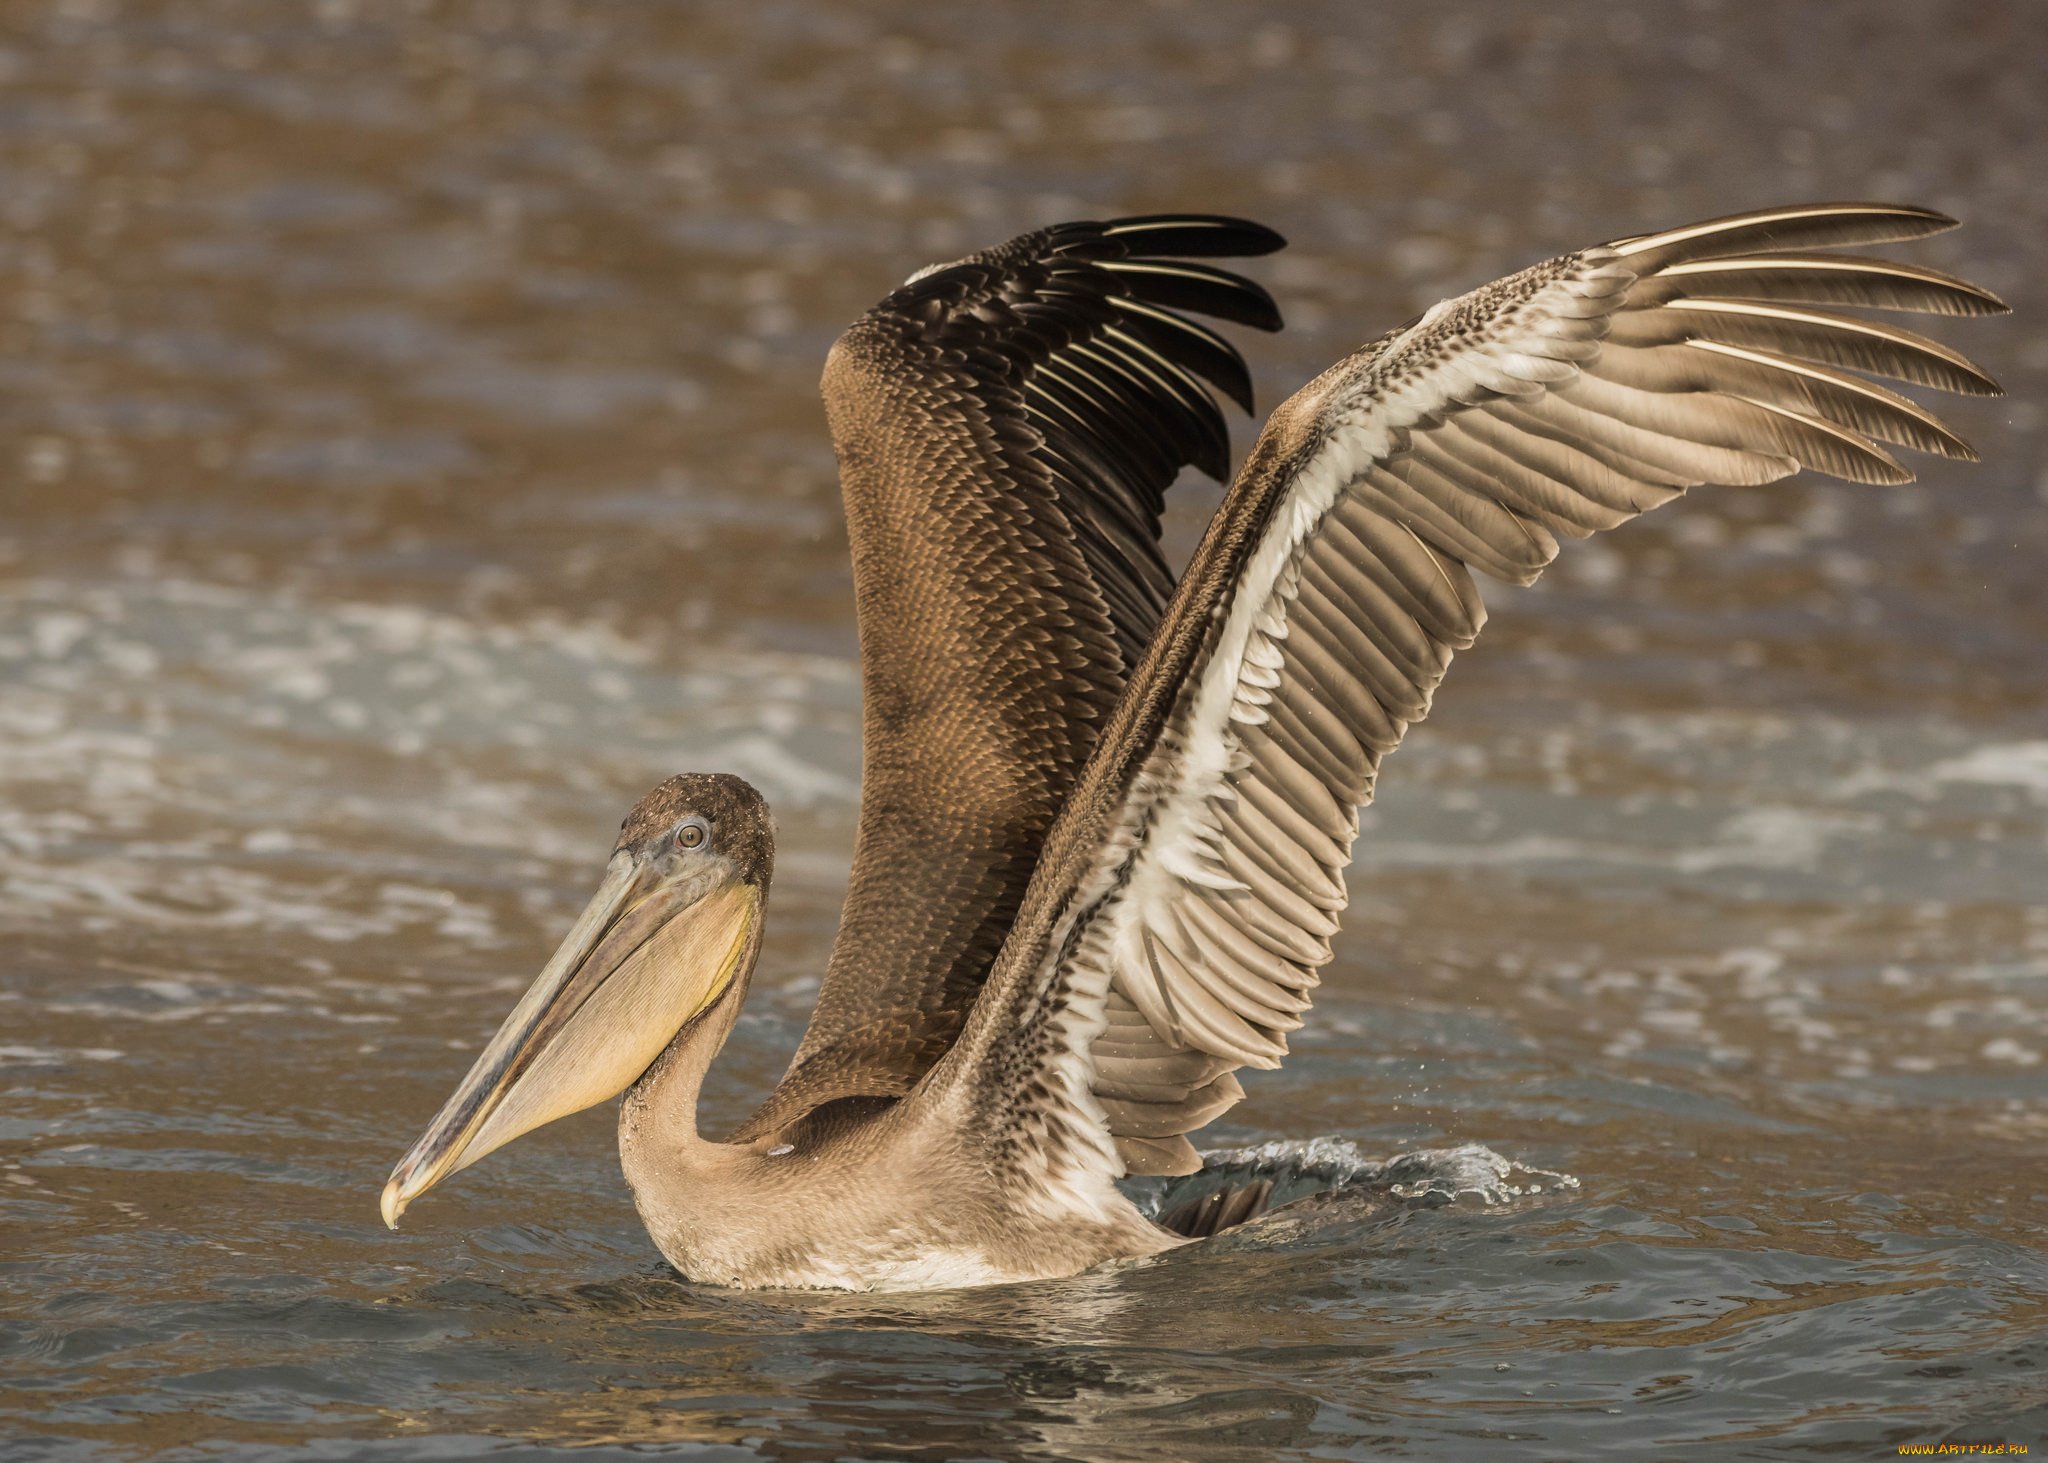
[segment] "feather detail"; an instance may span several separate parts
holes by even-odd
[[[1820,251],[1927,235],[1954,224],[1934,211],[1878,203],[1773,209],[1622,240],[1548,261],[1439,305],[1331,368],[1272,414],[1192,561],[1051,835],[1028,897],[960,1041],[927,1083],[931,1102],[973,1088],[989,1161],[1103,1192],[1120,1165],[1185,1163],[1178,1124],[1220,1109],[1221,1074],[1192,1059],[1275,1066],[1302,1019],[1341,915],[1358,806],[1371,798],[1382,758],[1429,709],[1452,655],[1483,631],[1486,610],[1469,570],[1528,584],[1571,538],[1609,530],[1699,484],[1768,482],[1806,467],[1860,482],[1901,482],[1911,475],[1880,443],[1967,459],[1972,450],[1928,409],[1852,371],[1983,395],[1998,387],[1960,354],[1929,339],[1813,304],[1984,316],[2003,309],[1994,296],[1938,271]],[[1206,300],[1216,285],[1202,265],[1105,262],[1145,310]],[[1193,344],[1175,368],[1200,373]],[[1258,323],[1243,298],[1233,319]],[[1062,1148],[1040,1134],[1077,1134]]]

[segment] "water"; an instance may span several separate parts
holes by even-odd
[[[1881,1457],[1912,1441],[2038,1441],[2048,1408],[2048,586],[2043,417],[2048,58],[2025,3],[1359,4],[1025,6],[220,3],[66,0],[0,12],[0,929],[0,1427],[10,1459],[544,1457],[1068,1459]],[[1477,1142],[1582,1186],[1439,1207],[1323,1203],[1156,1261],[988,1293],[882,1297],[721,1293],[666,1274],[632,1214],[602,1110],[523,1139],[381,1229],[376,1189],[587,894],[619,815],[648,784],[680,768],[741,771],[773,798],[784,841],[756,997],[707,1094],[709,1124],[737,1119],[769,1087],[801,1030],[845,882],[859,770],[850,575],[814,380],[835,331],[912,268],[1049,219],[1198,206],[1264,218],[1296,243],[1260,266],[1292,325],[1247,345],[1267,405],[1360,338],[1548,251],[1750,205],[1830,195],[1920,200],[1970,222],[1912,254],[2005,293],[2019,313],[1941,330],[2008,383],[2007,401],[1943,405],[1985,454],[1900,491],[1797,482],[1700,496],[1573,553],[1538,591],[1494,594],[1495,623],[1388,773],[1362,842],[1346,936],[1293,1059],[1204,1137],[1222,1147],[1333,1135],[1372,1155]],[[1217,492],[1190,480],[1170,526],[1184,553]]]

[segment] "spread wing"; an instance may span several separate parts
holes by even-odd
[[[1157,548],[1164,492],[1185,464],[1225,479],[1229,444],[1211,386],[1251,410],[1250,378],[1234,347],[1180,310],[1271,330],[1281,324],[1272,300],[1257,285],[1192,258],[1264,254],[1284,241],[1259,225],[1214,216],[1162,216],[1059,225],[913,277],[849,329],[832,351],[822,385],[841,469],[852,550],[864,685],[864,773],[855,861],[840,930],[809,1029],[785,1082],[738,1136],[775,1131],[825,1100],[904,1094],[950,1044],[1012,921],[1044,836],[1154,628],[1174,581]]]
[[[1048,845],[1017,923],[964,1033],[926,1088],[976,1131],[1021,1192],[1107,1192],[1107,1176],[1191,1171],[1198,1163],[1185,1136],[1240,1098],[1235,1068],[1278,1066],[1307,1009],[1347,899],[1344,870],[1382,758],[1425,713],[1455,650],[1471,644],[1486,616],[1470,571],[1531,583],[1568,539],[1611,528],[1697,484],[1769,482],[1805,467],[1864,483],[1911,480],[1882,442],[1964,459],[1973,451],[1923,408],[1852,371],[1984,395],[1998,387],[1960,355],[1916,334],[1818,307],[1847,304],[1970,316],[2004,311],[1997,299],[1960,280],[1905,264],[1807,250],[1916,237],[1953,226],[1939,214],[1893,206],[1833,204],[1743,215],[1556,258],[1436,308],[1336,365],[1275,412],[1211,527]]]

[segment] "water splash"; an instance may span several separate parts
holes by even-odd
[[[1263,1206],[1265,1213],[1307,1197],[1339,1190],[1390,1199],[1406,1207],[1436,1208],[1470,1197],[1488,1206],[1507,1203],[1517,1198],[1577,1188],[1580,1180],[1567,1173],[1532,1168],[1475,1142],[1375,1159],[1345,1138],[1323,1137],[1307,1140],[1278,1140],[1243,1148],[1203,1151],[1203,1169],[1177,1178],[1124,1180],[1122,1187],[1147,1217],[1155,1218],[1217,1193],[1260,1183],[1272,1184]]]

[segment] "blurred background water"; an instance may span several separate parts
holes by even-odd
[[[645,1455],[722,1459],[1754,1458],[1888,1455],[1903,1441],[2037,1441],[2048,1418],[2048,612],[2043,239],[2048,233],[2048,33],[2030,0],[1084,4],[602,3],[598,0],[3,0],[0,21],[0,1428],[9,1459]],[[1210,1133],[1217,1144],[1339,1134],[1380,1152],[1469,1140],[1582,1177],[1576,1194],[1394,1216],[1333,1208],[1139,1266],[985,1293],[884,1298],[720,1293],[666,1273],[629,1207],[604,1109],[522,1140],[382,1230],[375,1191],[587,894],[621,812],[653,780],[679,769],[740,771],[772,797],[784,842],[756,998],[707,1094],[711,1124],[741,1116],[793,1049],[834,929],[858,791],[858,689],[845,538],[815,378],[841,326],[914,268],[1056,219],[1193,207],[1261,218],[1294,244],[1255,266],[1290,318],[1283,336],[1245,341],[1266,407],[1357,342],[1448,295],[1565,248],[1749,206],[1835,196],[1931,203],[1969,226],[1906,252],[2002,292],[2017,316],[1940,329],[2007,383],[2007,400],[1941,405],[1985,455],[1892,490],[1810,480],[1703,494],[1568,555],[1535,591],[1493,592],[1494,626],[1388,770],[1363,838],[1347,932],[1295,1057]],[[1219,491],[1191,477],[1176,492],[1170,534],[1185,554]]]

